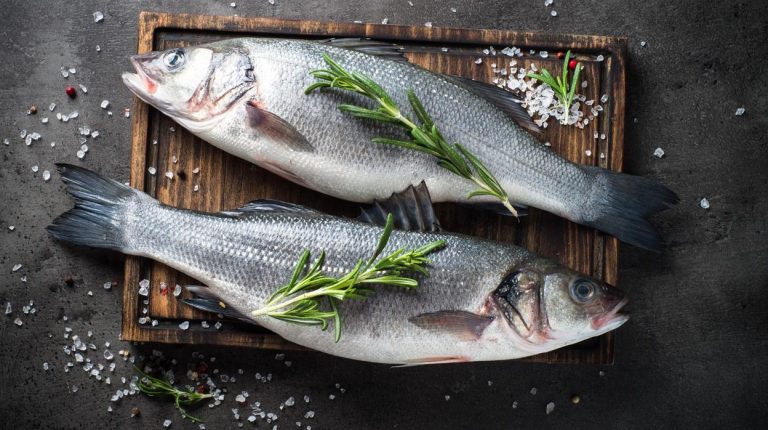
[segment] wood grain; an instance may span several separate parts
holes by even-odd
[[[552,149],[575,162],[599,166],[619,171],[622,166],[625,99],[626,40],[618,37],[544,34],[498,30],[334,23],[225,16],[176,15],[144,12],[139,17],[138,53],[202,43],[237,36],[268,36],[312,38],[337,37],[365,37],[396,42],[404,47],[409,61],[431,70],[489,82],[495,77],[491,65],[506,66],[513,60],[527,66],[532,62],[556,72],[562,64],[552,55],[545,59],[537,55],[516,59],[502,55],[484,56],[481,50],[491,45],[499,49],[508,46],[554,52],[570,49],[581,55],[586,68],[583,75],[589,86],[582,91],[591,100],[607,94],[610,102],[604,104],[605,111],[583,130],[551,124],[545,131],[544,140],[552,143]],[[329,213],[350,216],[356,214],[357,206],[300,187],[222,151],[196,138],[165,116],[136,99],[133,106],[133,130],[131,164],[131,185],[147,192],[168,205],[211,212],[235,207],[255,198],[273,198],[307,205]],[[176,343],[198,343],[280,349],[301,349],[264,329],[225,321],[222,330],[201,328],[200,321],[207,320],[213,325],[214,316],[183,306],[172,293],[174,286],[199,283],[159,263],[133,257],[126,259],[122,331],[122,340]],[[521,223],[483,211],[450,204],[439,204],[436,212],[447,230],[519,244],[573,268],[614,284],[617,280],[618,240],[535,209]],[[607,364],[613,362],[613,333],[569,347],[525,359],[534,362]],[[151,279],[152,286],[149,298],[138,296],[139,279]],[[157,327],[138,323],[143,315],[158,321]],[[189,330],[179,330],[178,323],[186,319],[192,323]],[[157,167],[156,176],[146,173],[149,166]],[[167,171],[174,172],[174,180],[168,180],[163,174]],[[473,62],[478,56],[486,57],[480,66]],[[605,139],[594,139],[594,132],[607,135]],[[593,59],[598,54],[604,55],[604,62]],[[167,285],[166,293],[161,292],[161,282]]]

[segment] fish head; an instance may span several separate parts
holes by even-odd
[[[549,350],[584,340],[607,332],[619,327],[630,318],[620,310],[629,302],[622,291],[606,283],[563,267],[544,259],[535,259],[513,269],[490,295],[493,305],[516,335],[526,340],[532,349]]]
[[[193,47],[175,48],[164,51],[156,51],[132,56],[130,60],[136,73],[125,72],[122,76],[123,81],[136,96],[174,119],[186,128],[194,132],[208,130],[218,123],[222,116],[226,112],[254,86],[253,66],[247,54],[238,47],[216,44]]]

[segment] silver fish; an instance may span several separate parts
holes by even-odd
[[[435,202],[465,202],[474,184],[439,167],[431,156],[414,151],[370,142],[374,136],[400,136],[403,130],[359,120],[337,110],[340,102],[371,105],[361,96],[331,90],[305,95],[303,90],[315,81],[308,72],[325,67],[321,54],[327,53],[345,69],[362,72],[380,84],[407,113],[406,89],[413,89],[448,140],[462,143],[490,168],[515,205],[536,207],[616,236],[620,240],[649,249],[659,249],[660,239],[645,217],[673,205],[679,198],[671,191],[654,180],[571,163],[537,142],[524,128],[537,129],[511,93],[485,84],[432,73],[405,61],[391,45],[356,39],[319,42],[285,39],[245,38],[134,56],[130,58],[137,73],[123,73],[123,81],[138,97],[159,109],[196,135],[223,150],[250,161],[288,179],[328,195],[355,202],[371,202],[425,181]],[[493,203],[492,197],[474,198],[468,203]]]
[[[629,317],[619,311],[628,302],[620,290],[575,272],[515,246],[455,234],[394,231],[384,253],[400,248],[415,248],[437,239],[445,240],[448,246],[430,255],[429,277],[420,278],[420,285],[415,291],[383,286],[366,300],[341,303],[343,334],[340,341],[316,328],[260,316],[255,322],[300,345],[342,357],[379,363],[420,364],[511,359],[553,350],[610,331],[622,325]],[[288,281],[303,250],[308,248],[316,257],[321,249],[327,253],[323,271],[340,276],[349,271],[364,253],[374,249],[383,229],[378,226],[328,215],[305,207],[274,201],[256,201],[230,212],[204,213],[167,207],[143,193],[79,167],[59,165],[61,175],[77,205],[54,220],[48,230],[54,238],[74,244],[109,249],[158,260],[206,284],[208,293],[245,315],[263,306],[270,293]]]

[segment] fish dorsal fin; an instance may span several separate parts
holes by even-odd
[[[285,202],[277,200],[267,199],[259,199],[247,203],[237,209],[220,212],[222,214],[230,216],[239,216],[251,213],[261,213],[265,212],[280,213],[309,214],[320,214],[320,211],[297,204]]]
[[[198,286],[188,285],[183,288],[193,294],[193,298],[182,299],[182,302],[197,309],[221,315],[221,316],[235,319],[253,324],[257,324],[252,319],[228,305],[207,287],[203,286]]]
[[[530,116],[520,103],[521,99],[516,96],[512,93],[494,85],[458,76],[453,76],[453,78],[465,87],[479,96],[487,100],[503,111],[516,123],[521,127],[532,133],[538,137],[542,136],[543,131],[535,124]]]
[[[494,319],[494,317],[481,315],[466,311],[460,310],[441,310],[439,311],[421,314],[408,318],[410,322],[423,329],[441,333],[450,334],[461,340],[470,341],[479,339],[485,329]]]
[[[376,41],[365,38],[333,38],[320,41],[320,43],[324,43],[333,46],[353,50],[399,62],[408,62],[407,58],[404,56],[403,47],[392,43]]]
[[[255,100],[251,100],[246,103],[247,122],[250,127],[258,131],[259,134],[288,147],[295,151],[302,152],[313,152],[314,148],[305,137],[292,125],[277,115],[265,109]]]
[[[401,230],[428,232],[440,231],[440,224],[434,212],[428,189],[423,180],[417,187],[411,186],[401,192],[392,194],[388,199],[381,201],[375,200],[370,206],[361,208],[362,214],[357,218],[362,221],[376,225],[385,226],[388,213],[393,214],[394,227]]]

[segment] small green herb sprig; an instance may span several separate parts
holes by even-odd
[[[337,343],[341,336],[341,316],[338,304],[345,299],[363,300],[373,294],[375,285],[391,285],[412,289],[418,286],[417,280],[403,274],[407,272],[428,274],[426,266],[429,262],[426,256],[445,245],[445,241],[441,240],[434,241],[414,250],[399,249],[388,255],[378,259],[388,242],[393,229],[393,218],[389,213],[385,227],[373,255],[367,260],[360,259],[351,271],[338,279],[324,274],[321,270],[325,259],[325,254],[323,250],[316,262],[302,275],[310,257],[310,252],[306,249],[299,259],[289,283],[281,287],[272,294],[266,302],[265,306],[251,313],[252,317],[267,316],[293,323],[307,325],[319,325],[324,331],[330,322],[334,321],[335,339]],[[327,310],[322,309],[322,302],[327,304]]]
[[[202,422],[200,419],[188,414],[183,406],[193,405],[201,401],[213,398],[215,394],[209,393],[199,393],[195,391],[183,391],[173,386],[168,380],[154,377],[142,371],[138,367],[134,367],[136,371],[140,374],[138,385],[140,392],[153,397],[168,396],[173,397],[176,406],[183,418],[186,418],[195,423]]]
[[[515,217],[519,215],[512,205],[506,192],[488,168],[474,155],[459,143],[448,143],[412,89],[407,90],[407,97],[417,120],[407,117],[383,88],[364,74],[344,69],[327,54],[322,54],[328,69],[310,71],[312,76],[318,80],[305,89],[305,94],[324,88],[335,88],[360,94],[378,103],[378,108],[374,109],[348,104],[339,104],[339,109],[360,118],[398,125],[410,133],[410,140],[379,137],[373,138],[374,142],[393,145],[429,154],[437,158],[439,165],[459,176],[473,182],[479,188],[470,193],[468,198],[480,196],[491,196],[497,198]]]
[[[556,96],[564,108],[564,114],[563,123],[567,125],[569,120],[570,108],[575,96],[575,90],[577,86],[581,70],[584,66],[580,63],[576,64],[570,84],[568,82],[568,73],[571,54],[569,49],[565,56],[561,76],[553,77],[546,68],[542,68],[540,73],[529,72],[527,76],[544,83],[551,87],[554,91]]]

